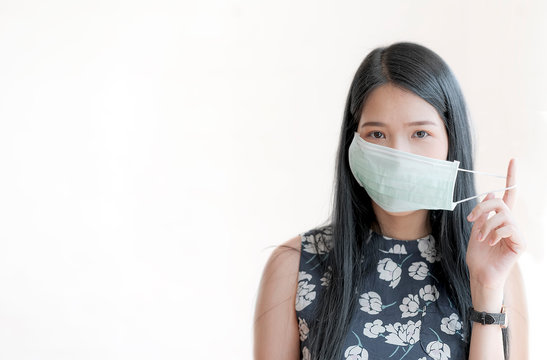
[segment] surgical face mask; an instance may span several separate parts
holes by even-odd
[[[496,177],[505,178],[504,176],[463,169],[458,169],[460,162],[456,160],[450,161],[436,159],[398,150],[368,142],[361,138],[356,131],[348,152],[350,168],[356,180],[367,192],[374,201],[385,210],[391,212],[401,212],[422,209],[442,209],[452,211],[458,203],[473,199],[489,193],[484,193],[454,202],[453,197],[455,183],[458,171],[478,173]],[[513,186],[491,192],[501,191],[517,187]]]

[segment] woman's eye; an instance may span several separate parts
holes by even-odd
[[[380,131],[374,131],[372,132],[368,135],[372,135],[373,138],[377,139],[382,138],[375,135],[377,134],[380,134],[380,136],[383,135]]]
[[[416,137],[420,138],[423,138],[427,136],[428,136],[427,132],[426,132],[422,130],[418,131],[417,131],[414,133],[419,135]],[[420,135],[421,134],[423,135]]]

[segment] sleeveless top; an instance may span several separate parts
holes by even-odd
[[[440,283],[441,275],[440,256],[435,247],[435,240],[432,235],[414,240],[399,240],[387,237],[370,230],[369,240],[379,242],[379,260],[375,269],[367,274],[363,283],[358,288],[356,306],[353,313],[348,331],[345,335],[340,359],[363,360],[388,359],[428,360],[433,359],[463,359],[469,338],[464,330],[465,326],[460,319],[460,314],[448,295],[446,284]],[[317,257],[327,257],[332,246],[332,227],[324,226],[301,233],[301,252],[295,305],[300,335],[301,359],[307,360],[311,359],[310,346],[310,331],[308,325],[313,321],[317,310],[316,304],[324,289],[329,286],[331,279],[330,269],[322,269]],[[317,250],[313,244],[319,245]]]

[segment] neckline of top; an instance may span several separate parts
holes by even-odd
[[[430,238],[432,234],[430,233],[423,237],[418,238],[414,239],[406,240],[401,240],[396,238],[392,238],[378,233],[375,231],[371,229],[370,231],[378,237],[378,238],[383,239],[389,241],[397,241],[405,243],[417,242],[421,240],[429,239]]]

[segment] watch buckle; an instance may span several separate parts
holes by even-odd
[[[483,325],[486,325],[486,313],[487,312],[483,311],[479,314],[481,314],[481,319],[480,317],[481,322],[479,322]]]
[[[502,303],[501,313],[504,314],[504,323],[499,326],[503,329],[508,327],[508,315],[506,310],[507,310],[506,306],[503,304]]]

